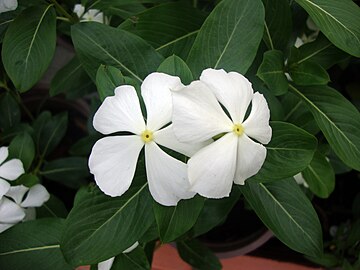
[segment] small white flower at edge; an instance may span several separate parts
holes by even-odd
[[[97,141],[93,147],[89,160],[90,173],[94,174],[96,183],[104,193],[113,197],[122,195],[130,187],[135,171],[141,149],[145,146],[145,160],[146,172],[150,193],[157,202],[165,206],[176,205],[179,200],[193,197],[196,193],[188,191],[189,185],[187,177],[187,165],[164,152],[159,145],[186,155],[190,156],[201,148],[204,144],[194,145],[180,143],[176,138],[171,125],[172,104],[171,89],[176,89],[183,86],[179,78],[161,73],[152,73],[146,77],[141,86],[141,94],[144,101],[147,113],[147,120],[145,124],[138,97],[134,87],[127,85],[120,86],[115,89],[115,96],[107,97],[94,116],[93,124],[95,129],[103,134],[109,134],[124,131],[130,132],[134,135],[114,136],[108,136]]]
[[[303,176],[301,172],[299,173],[295,175],[294,174],[294,178],[298,185],[302,185],[306,188],[309,188],[309,186]]]
[[[109,259],[98,264],[98,270],[110,270],[113,264],[115,257],[113,257]],[[134,244],[127,249],[122,252],[123,253],[129,253],[136,248],[139,244],[140,243],[136,242]]]
[[[0,13],[1,13],[14,10],[17,8],[18,4],[17,0],[0,0]]]
[[[102,23],[106,23],[106,18],[103,13],[99,10],[95,9],[89,9],[85,14],[85,7],[80,4],[76,4],[74,7],[74,13],[76,13],[79,18],[81,22],[86,21],[92,21]]]
[[[272,130],[269,124],[270,112],[266,101],[262,94],[254,93],[250,82],[241,74],[234,72],[227,73],[223,70],[206,69],[202,73],[199,81],[192,82],[189,86],[177,91],[173,91],[173,120],[174,133],[181,142],[194,143],[200,143],[214,137],[220,137],[219,139],[203,148],[190,158],[188,162],[188,175],[191,186],[190,190],[196,192],[205,197],[212,198],[220,198],[229,196],[233,182],[243,185],[246,179],[256,174],[260,169],[266,158],[266,149],[261,143],[266,144],[271,140]],[[251,102],[251,110],[249,117],[244,118]],[[221,107],[220,103],[227,109],[230,118]]]

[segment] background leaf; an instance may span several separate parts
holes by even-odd
[[[2,50],[2,58],[5,69],[15,86],[20,92],[24,92],[30,89],[42,76],[48,67],[51,61],[55,51],[56,39],[56,14],[51,4],[47,6],[37,6],[31,7],[23,11],[10,25],[5,35]]]
[[[264,21],[264,9],[261,0],[222,0],[214,9],[205,21],[198,34],[187,59],[188,64],[196,79],[205,68],[222,68],[228,71],[236,71],[244,75],[255,58],[256,52],[263,35]]]
[[[246,200],[251,206],[258,216],[263,222],[275,235],[281,241],[294,250],[307,255],[318,256],[322,255],[322,234],[320,222],[314,209],[310,202],[293,179],[286,179],[265,184],[248,182],[243,186],[239,186]]]
[[[36,217],[38,218],[49,217],[53,217],[66,218],[68,212],[63,202],[58,198],[52,194],[50,194],[50,199],[44,203],[41,207],[36,208]]]
[[[102,101],[108,96],[113,96],[115,88],[125,83],[125,79],[120,70],[114,67],[110,66],[100,65],[96,75],[96,84],[98,91],[101,102]]]
[[[137,270],[150,270],[151,268],[146,256],[144,249],[139,246],[132,251],[128,253],[123,253],[115,257],[111,270],[122,270],[126,269]]]
[[[16,125],[20,122],[21,118],[21,112],[18,104],[15,99],[14,99],[10,93],[6,93],[0,97],[0,129],[5,130],[10,128]]]
[[[13,158],[17,158],[21,160],[23,164],[25,171],[27,171],[30,167],[35,156],[35,146],[32,138],[27,132],[23,132],[23,133],[16,136],[12,141],[9,146],[9,156]]]
[[[186,85],[190,84],[193,80],[193,77],[191,72],[189,68],[185,62],[179,57],[175,55],[172,55],[164,60],[160,65],[157,70],[158,72],[162,72],[170,75],[177,76],[181,79],[182,83]]]
[[[330,80],[329,76],[325,69],[324,69],[318,64],[314,62],[308,61],[295,65],[291,65],[290,68],[289,73],[295,84],[302,85],[323,85],[327,84]]]

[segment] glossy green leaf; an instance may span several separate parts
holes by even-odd
[[[125,79],[120,70],[114,67],[110,66],[101,65],[98,70],[96,76],[96,84],[100,99],[102,101],[108,96],[113,96],[115,88],[125,83]]]
[[[354,56],[360,57],[360,9],[353,1],[349,0],[337,1],[339,0],[297,0],[295,1],[306,10],[319,28],[332,43],[341,49]]]
[[[0,139],[1,142],[8,144],[10,143],[12,139],[18,135],[23,133],[24,132],[28,132],[30,135],[33,131],[33,130],[31,126],[27,123],[18,123],[12,127],[3,131],[1,134]],[[1,120],[1,116],[0,118]]]
[[[327,160],[325,156],[318,152],[316,152],[313,159],[309,165],[302,173],[303,176],[309,186],[310,190],[317,196],[321,198],[327,198],[331,194],[335,187],[335,174],[333,168]]]
[[[311,203],[293,179],[291,178],[264,184],[247,182],[244,186],[239,186],[246,200],[251,206],[258,216],[269,229],[274,233],[276,237],[292,249],[299,252],[307,255],[318,256],[322,255],[322,232],[320,223],[316,213]]]
[[[88,136],[82,138],[76,142],[72,145],[69,151],[70,154],[74,156],[86,156],[86,157],[90,155],[92,148],[96,141],[100,139],[101,137],[102,136],[98,133],[94,134],[92,134]]]
[[[30,167],[35,156],[35,147],[34,142],[31,136],[26,132],[23,133],[18,135],[12,140],[12,141],[9,146],[9,156],[13,158],[17,158],[21,160],[23,164],[25,171],[27,171]]]
[[[137,248],[132,251],[128,253],[123,253],[115,257],[111,270],[122,270],[126,269],[137,270],[150,270],[151,268],[144,251],[139,245]]]
[[[97,263],[103,261],[120,253],[138,240],[147,230],[153,222],[153,218],[151,198],[148,189],[147,184],[137,185],[133,184],[131,188],[122,196],[113,198],[106,195],[96,188],[91,188],[87,190],[81,190],[75,200],[75,204],[66,221],[64,232],[61,243],[62,250],[67,261],[74,266]]]
[[[300,85],[326,85],[330,80],[330,78],[328,74],[325,69],[324,69],[318,64],[314,62],[308,61],[295,65],[291,65],[289,72],[289,73],[295,84]]]
[[[35,185],[40,183],[40,179],[35,175],[30,173],[25,173],[18,178],[15,183],[17,185],[23,185],[27,187],[31,187]]]
[[[0,128],[1,130],[5,130],[10,128],[13,127],[20,122],[21,116],[21,112],[18,104],[15,99],[14,99],[10,93],[5,93],[0,99]]]
[[[263,80],[268,87],[274,95],[280,95],[285,94],[288,90],[288,83],[287,79],[285,75],[284,66],[284,57],[282,52],[277,50],[271,50],[273,51],[268,51],[264,53],[263,61],[260,66],[258,70],[257,75],[261,80]]]
[[[329,268],[335,267],[335,266],[339,265],[341,260],[335,255],[330,253],[325,253],[321,256],[316,256],[318,257],[310,256],[305,256],[307,259],[319,265]]]
[[[52,194],[50,194],[50,196],[49,200],[44,203],[41,207],[36,208],[36,218],[53,217],[66,218],[68,214],[68,212],[63,202],[58,198]]]
[[[195,223],[204,205],[204,197],[197,196],[192,199],[186,200],[181,200],[176,206],[166,207],[168,206],[163,206],[157,203],[154,203],[153,207],[161,241],[164,243],[173,241],[177,238],[181,236],[189,230]]]
[[[164,60],[159,67],[157,71],[165,73],[170,75],[177,76],[181,79],[182,83],[186,85],[190,84],[193,80],[193,77],[191,72],[189,68],[185,62],[179,57],[175,55],[172,55]]]
[[[267,46],[269,50],[279,49],[284,51],[288,44],[290,38],[292,27],[292,22],[290,6],[288,0],[262,0],[265,8],[265,21],[264,25],[265,27],[263,39]],[[278,15],[281,14],[281,16]]]
[[[88,162],[88,158],[78,157],[68,157],[64,158],[58,159],[45,163],[43,167],[40,172],[41,175],[50,180],[52,180],[72,188],[78,188],[86,183],[85,179],[89,176]]]
[[[187,241],[177,242],[177,247],[180,257],[185,261],[197,269],[202,270],[219,270],[223,268],[219,260],[208,248],[203,245],[196,239],[192,239]]]
[[[269,181],[278,180],[290,177],[302,171],[310,164],[317,146],[317,141],[315,137],[303,130],[291,124],[283,122],[271,122],[272,130],[272,138],[270,143],[266,146],[267,150],[267,157],[262,167],[258,173],[250,179],[253,181],[267,182]]]
[[[72,39],[78,56],[84,68],[93,80],[95,80],[97,70],[101,64],[113,66],[118,68],[126,75],[131,76],[141,82],[148,74],[155,71],[164,58],[158,53],[147,43],[142,39],[126,31],[108,26],[103,24],[91,22],[77,24],[72,26],[71,31]]]
[[[73,269],[66,262],[61,252],[59,243],[63,228],[64,223],[62,219],[52,218],[50,219],[41,219],[25,222],[17,225],[0,234],[0,242],[5,244],[0,245],[0,268],[3,270],[21,270],[28,269],[47,270],[51,269],[56,270],[68,270]]]
[[[236,71],[244,75],[252,63],[263,35],[264,25],[264,9],[261,0],[222,0],[214,9],[205,21],[198,34],[187,59],[187,62],[195,77],[198,77],[204,68],[222,68],[228,71]]]
[[[304,87],[290,86],[291,90],[299,96],[308,107],[333,150],[344,163],[353,169],[360,170],[360,138],[359,134],[360,126],[360,114],[353,104],[345,98],[337,91],[329,87],[324,86],[308,87]]]
[[[176,3],[167,3],[162,5],[156,6],[125,21],[120,27],[139,36],[150,43],[157,51],[166,57],[170,56],[174,54],[186,60],[186,58],[198,32],[206,17],[206,13],[192,7],[182,2],[178,2]]]
[[[17,89],[22,92],[29,90],[42,76],[48,67],[55,51],[56,39],[56,14],[53,5],[43,6],[40,5],[28,8],[21,13],[10,25],[5,35],[2,50],[2,58],[5,69]]]
[[[65,94],[67,98],[72,99],[83,97],[85,95],[94,91],[95,87],[93,83],[83,68],[80,62],[77,57],[75,57],[61,69],[57,72],[51,82],[50,91],[50,96],[54,96],[60,94]]]

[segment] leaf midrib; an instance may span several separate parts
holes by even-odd
[[[59,248],[60,250],[60,245],[58,244],[56,245],[52,245],[44,246],[34,247],[23,249],[15,250],[2,253],[0,253],[0,256],[3,256],[10,255],[18,253],[29,252],[43,250]]]

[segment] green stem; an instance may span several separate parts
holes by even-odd
[[[59,13],[60,13],[65,16],[65,17],[69,19],[69,21],[73,23],[77,23],[77,20],[70,14],[55,0],[51,0],[51,1],[55,6]]]
[[[18,92],[19,91],[13,91],[17,94],[15,94],[15,98],[16,100],[19,105],[27,115],[30,119],[32,121],[34,121],[34,117],[30,111],[28,109],[22,102],[21,98]]]

